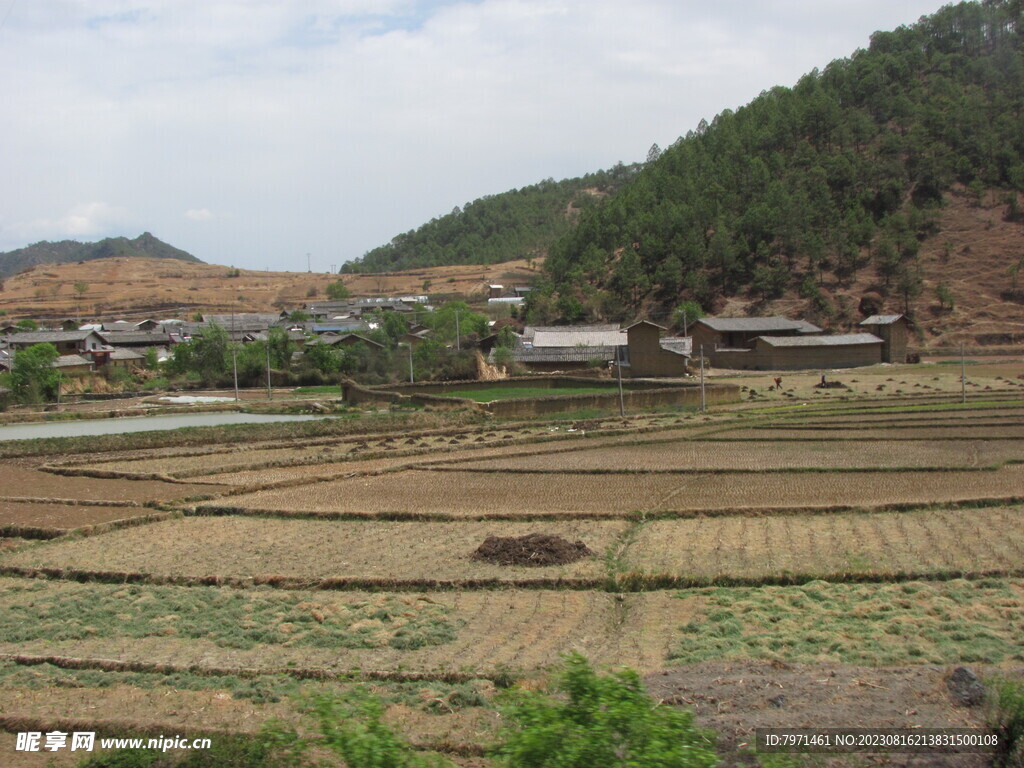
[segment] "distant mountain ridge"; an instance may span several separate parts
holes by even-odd
[[[92,243],[85,243],[69,240],[55,242],[43,241],[12,251],[0,254],[0,278],[13,276],[31,267],[40,265],[70,263],[117,257],[135,257],[169,259],[197,263],[203,263],[199,258],[166,243],[147,232],[133,239],[123,237],[108,238]]]

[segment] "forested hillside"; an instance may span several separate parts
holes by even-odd
[[[620,164],[609,170],[557,182],[551,179],[523,188],[481,198],[395,238],[388,244],[372,250],[360,259],[344,264],[342,272],[381,272],[425,267],[468,264],[490,264],[539,256],[554,241],[569,230],[579,214],[613,195],[637,173],[638,166]]]
[[[940,235],[938,221],[950,191],[991,201],[994,190],[1005,221],[1021,221],[1018,192],[1024,191],[1024,69],[1020,0],[988,0],[947,7],[914,25],[872,35],[869,48],[805,76],[793,88],[776,87],[735,112],[727,110],[680,139],[644,168],[615,198],[585,212],[574,229],[552,247],[545,265],[546,279],[531,300],[533,317],[546,320],[619,319],[656,304],[666,308],[690,298],[711,309],[727,297],[741,294],[766,301],[795,290],[826,317],[833,311],[828,295],[870,275],[873,288],[908,304],[922,289],[921,244]]]
[[[107,238],[91,244],[68,240],[56,242],[42,241],[20,249],[0,254],[0,278],[14,275],[32,266],[87,261],[104,258],[125,257],[162,258],[193,262],[201,262],[198,258],[166,243],[147,232],[131,240],[123,237]]]

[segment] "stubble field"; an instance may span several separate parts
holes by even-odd
[[[972,722],[917,679],[922,668],[936,679],[958,663],[981,664],[987,674],[1019,675],[1024,661],[1024,463],[1024,402],[1006,392],[1000,400],[978,405],[897,400],[755,405],[715,414],[629,417],[577,428],[560,423],[462,428],[440,435],[388,435],[284,445],[207,445],[199,452],[158,449],[4,462],[19,490],[0,494],[2,521],[38,529],[37,536],[0,549],[0,689],[8,721],[49,726],[63,719],[108,726],[123,734],[153,726],[200,729],[197,708],[212,707],[209,726],[246,733],[271,716],[298,717],[297,693],[369,685],[386,703],[389,719],[417,744],[487,764],[478,754],[495,733],[494,690],[517,680],[533,686],[567,651],[580,651],[600,667],[627,665],[665,682],[699,674],[703,693],[680,704],[717,699],[713,722],[741,742],[763,717],[764,699],[734,699],[728,670],[747,664],[809,665],[794,689],[841,719],[843,709],[814,682],[828,665],[854,665],[854,682],[886,669],[916,696],[886,723],[934,726]],[[487,536],[518,536],[543,532],[585,542],[594,555],[564,565],[529,567],[476,562],[471,555]],[[871,699],[867,689],[853,695],[859,705]],[[878,700],[876,714],[899,703]]]

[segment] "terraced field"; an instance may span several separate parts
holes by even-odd
[[[491,424],[427,434],[237,446],[223,445],[2,461],[0,499],[0,669],[4,715],[45,729],[63,722],[103,725],[123,734],[155,728],[252,732],[270,716],[297,717],[296,694],[370,686],[387,704],[387,717],[416,742],[478,767],[488,762],[477,753],[495,734],[495,688],[518,680],[532,686],[567,651],[581,651],[599,666],[625,665],[667,680],[699,667],[720,714],[729,712],[728,671],[744,663],[809,664],[807,691],[818,691],[821,664],[860,665],[910,679],[923,670],[970,662],[1012,676],[1024,660],[1024,402],[1006,399],[977,407],[919,399],[858,402],[746,407],[709,416],[677,414],[524,425]],[[533,532],[583,541],[595,554],[556,566],[497,565],[470,557],[487,536],[519,537]],[[970,715],[945,704],[927,710],[941,725],[970,723]],[[742,739],[753,710],[733,713],[737,739]]]

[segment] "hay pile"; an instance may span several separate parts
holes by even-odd
[[[506,537],[488,536],[472,555],[470,559],[501,565],[544,566],[568,564],[596,554],[581,541],[571,542],[559,536],[541,533],[532,533],[521,537]]]

